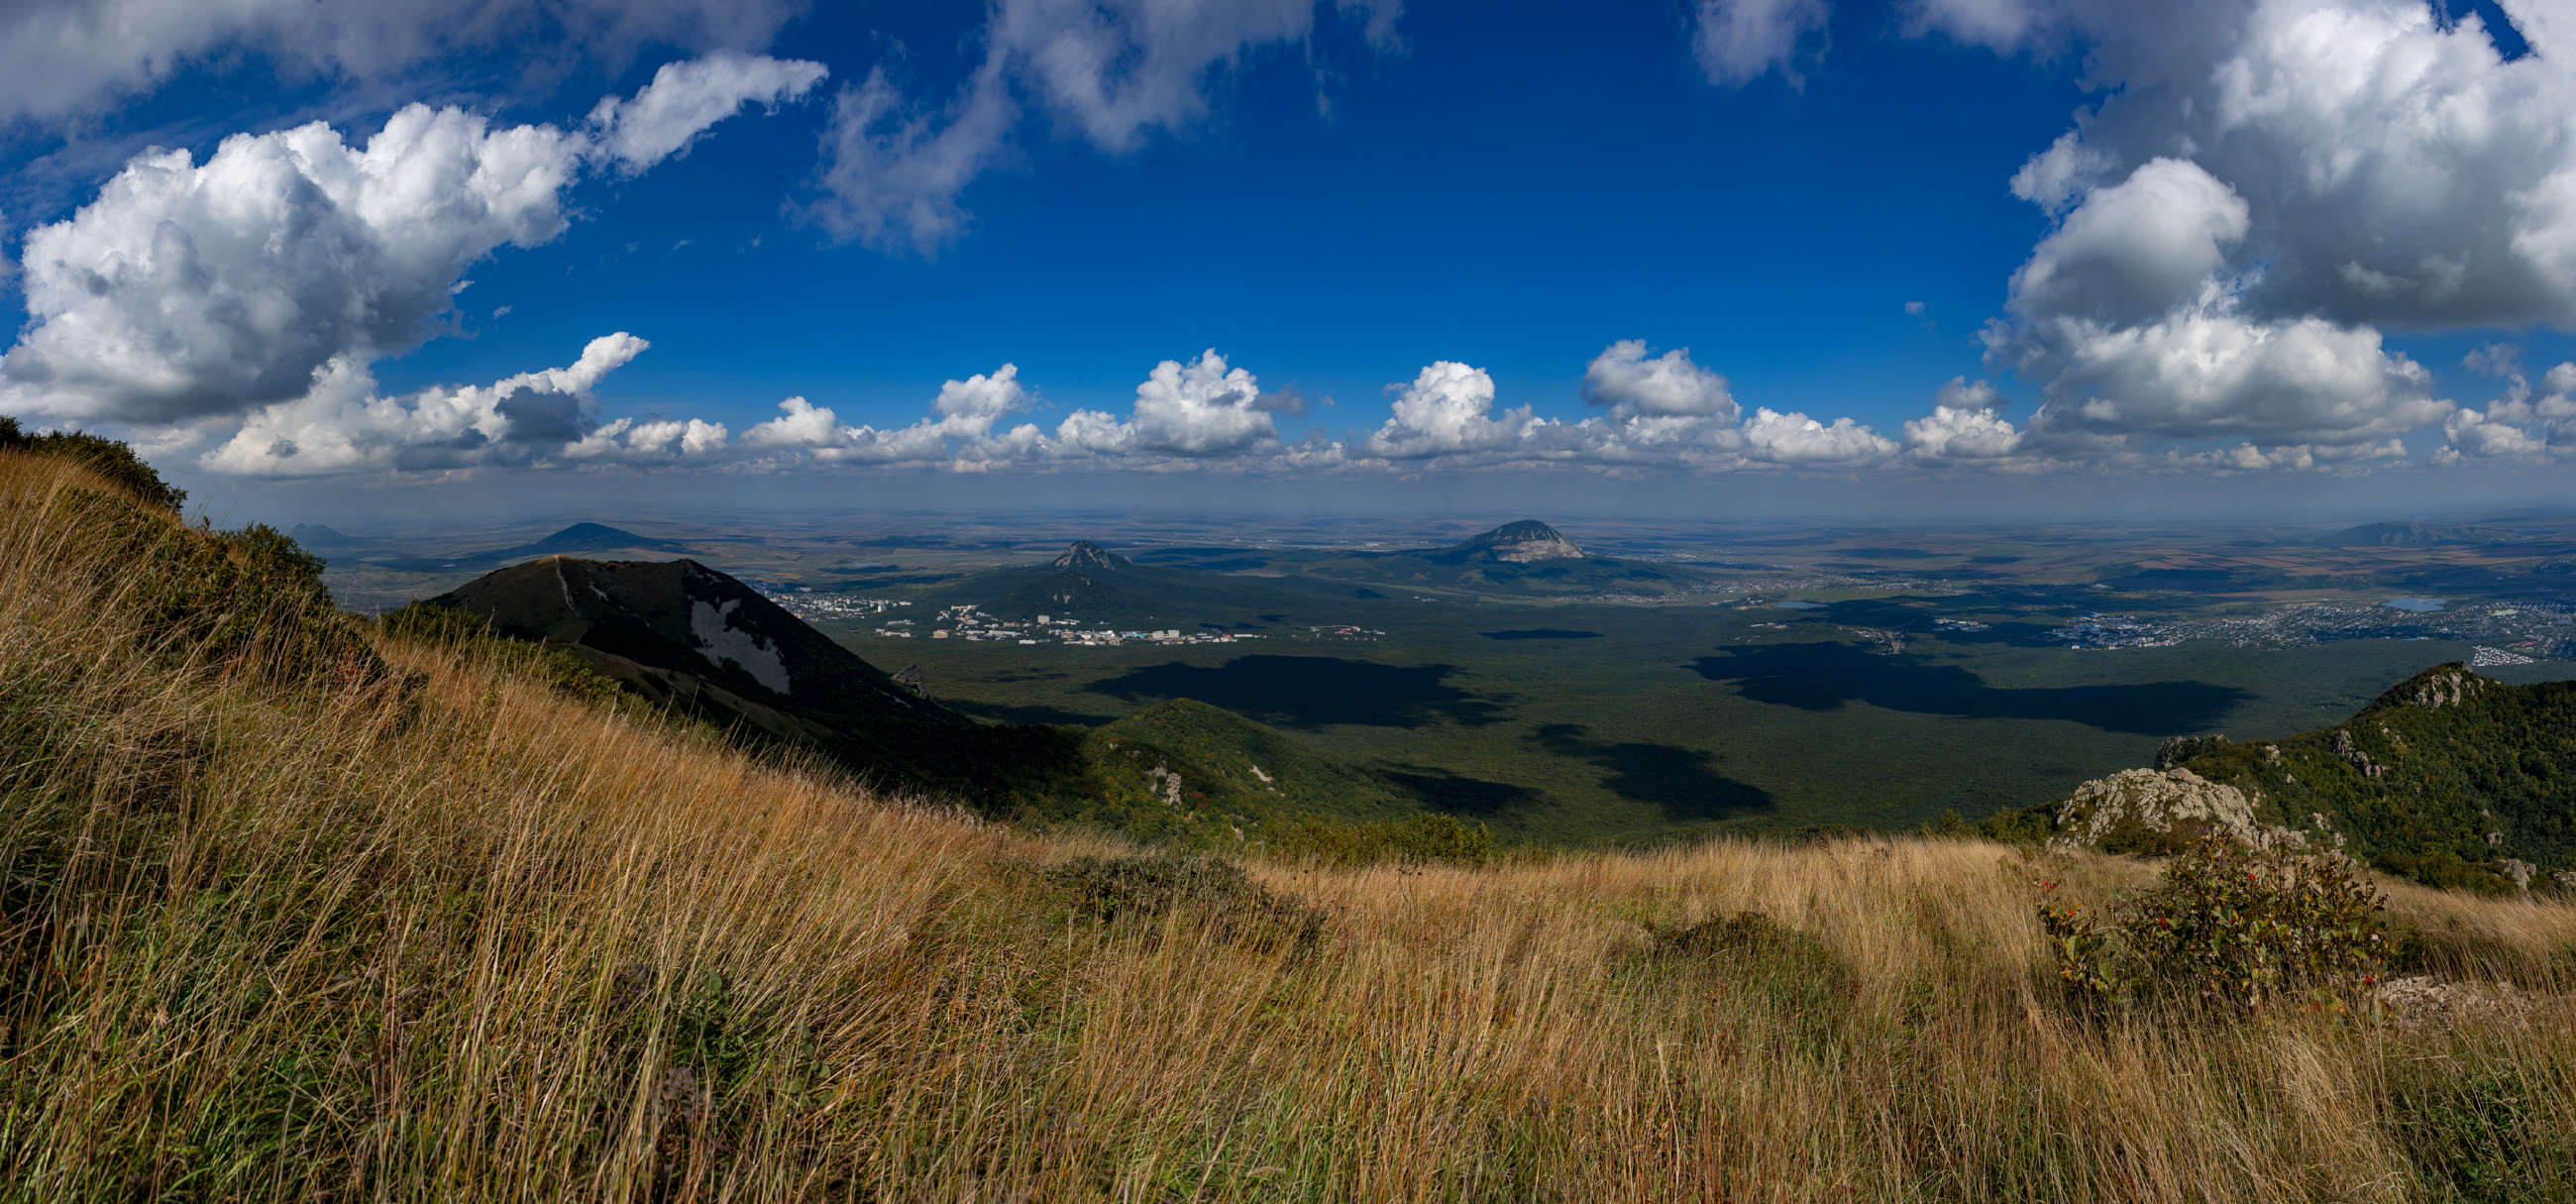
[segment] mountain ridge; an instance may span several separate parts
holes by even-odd
[[[2131,770],[2087,783],[2049,809],[2062,838],[2117,851],[2164,851],[2195,833],[2220,831],[2254,844],[2276,840],[2338,848],[2385,871],[2431,884],[2505,891],[2555,881],[2576,885],[2576,681],[2504,684],[2454,662],[2428,668],[2389,688],[2343,723],[2286,737],[2234,744],[2218,736],[2178,737],[2155,770]]]

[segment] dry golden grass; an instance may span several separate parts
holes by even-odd
[[[2032,911],[2036,876],[2099,897],[2146,871],[2090,856],[2039,864],[1998,845],[1895,839],[1576,856],[1493,869],[1255,870],[1330,917],[1314,946],[1240,939],[1204,910],[1104,924],[1069,904],[1037,868],[1114,844],[1027,836],[884,798],[563,696],[498,652],[378,646],[416,677],[265,677],[167,645],[135,620],[132,578],[65,516],[79,472],[0,456],[0,1198],[233,1199],[2387,1200],[2576,1198],[2576,906],[2397,890],[2396,908],[2458,974],[2515,982],[2510,1002],[2429,1027],[2289,1014],[2234,1021],[2161,1012],[2090,1024],[2062,1007]],[[1752,910],[1805,936],[1759,965],[1672,953],[1649,930]]]

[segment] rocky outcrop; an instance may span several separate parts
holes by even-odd
[[[1057,570],[1117,571],[1132,567],[1132,562],[1090,541],[1084,540],[1072,543],[1051,564]]]
[[[2168,737],[2159,747],[2155,760],[2154,769],[2163,770],[2180,766],[2196,757],[2226,748],[2230,743],[2224,734],[2210,734]]]
[[[2376,705],[2408,705],[2429,709],[2461,705],[2497,684],[2470,671],[2466,665],[2455,662],[2429,669],[2400,684],[2381,697]]]
[[[2052,846],[2121,852],[2161,852],[2175,850],[2198,839],[2219,838],[2258,848],[2307,844],[2306,835],[2257,820],[2256,799],[2238,788],[2206,780],[2185,767],[2160,770],[2132,769],[2081,784],[2058,806]]]

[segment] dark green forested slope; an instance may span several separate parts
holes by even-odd
[[[2543,872],[2576,869],[2576,682],[2502,684],[2454,663],[2427,670],[2391,689],[2350,720],[2331,728],[2272,741],[2218,746],[2181,762],[2203,777],[2246,790],[2256,798],[2265,819],[2291,827],[2310,827],[2312,814],[2322,814],[2355,854],[2391,871],[2437,883],[2494,886],[2507,859],[2531,864]]]

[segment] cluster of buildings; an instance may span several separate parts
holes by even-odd
[[[1033,621],[1009,620],[990,615],[974,604],[959,604],[940,609],[929,638],[990,642],[1014,642],[1023,646],[1050,643],[1074,646],[1116,646],[1133,643],[1168,645],[1203,644],[1228,644],[1260,638],[1256,635],[1204,631],[1186,632],[1180,629],[1122,630],[1104,626],[1087,627],[1071,616],[1037,615]]]
[[[814,590],[810,587],[787,587],[746,581],[754,588],[788,611],[807,622],[861,619],[914,605],[912,601],[861,596],[843,593]],[[894,624],[909,626],[910,620],[895,620]]]
[[[2105,648],[2165,647],[2181,643],[2185,637],[2175,631],[2172,626],[2123,616],[2090,613],[2048,633],[2050,638],[2066,642],[2076,649]]]
[[[2298,603],[2250,613],[2159,621],[2091,613],[2049,633],[2052,638],[2085,648],[2156,647],[2203,639],[2244,647],[2287,647],[2356,639],[2447,639],[2476,644],[2473,665],[2483,667],[2532,663],[2538,660],[2576,659],[2576,608],[2556,603],[2475,602],[2448,604],[2429,599],[2401,599],[2405,607],[2365,598]]]
[[[2397,608],[2384,601],[2365,599],[2336,600],[2289,605],[2255,614],[2179,622],[2170,626],[2184,638],[2219,640],[2243,646],[2287,646],[2363,638],[2439,638],[2485,645],[2493,657],[2526,657],[2536,660],[2576,659],[2576,607],[2556,602],[2446,602],[2437,610]],[[2480,665],[2527,663],[2508,659],[2489,659]],[[2436,600],[2407,599],[2411,604]]]

